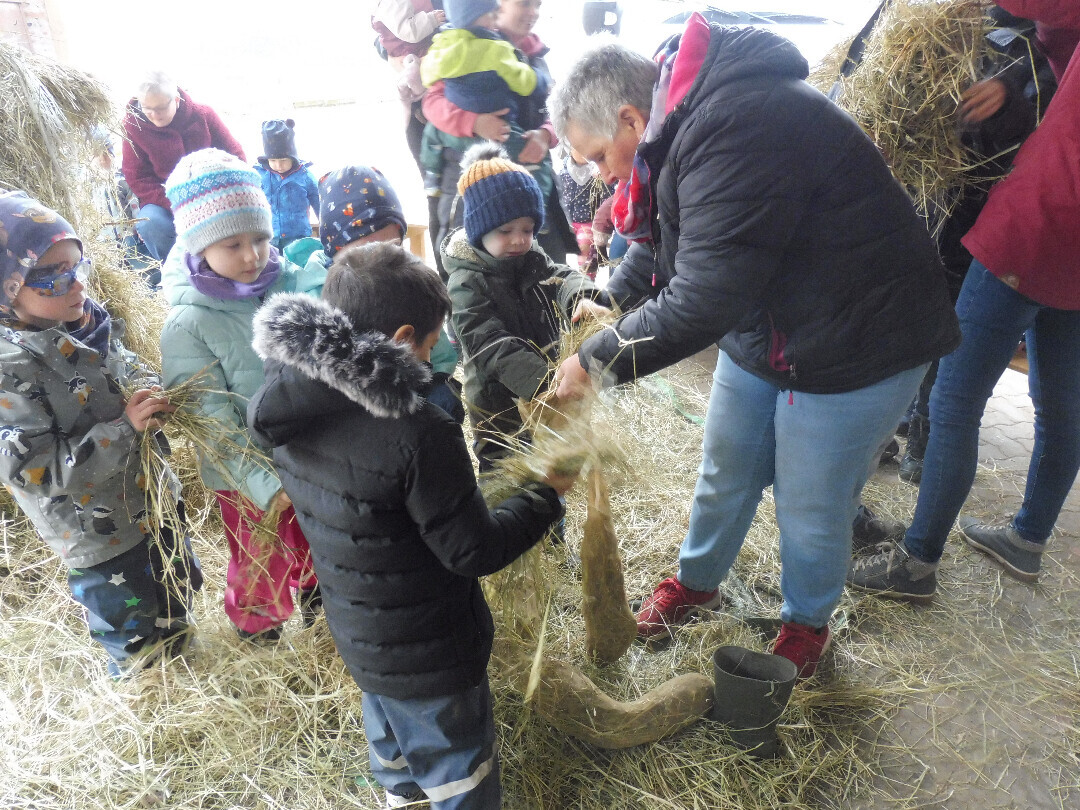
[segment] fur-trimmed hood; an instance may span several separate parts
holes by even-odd
[[[253,348],[262,359],[275,361],[297,370],[307,378],[320,382],[344,395],[377,417],[396,418],[418,411],[424,401],[424,389],[430,378],[430,371],[408,348],[377,332],[359,333],[345,313],[324,301],[306,295],[286,293],[274,296],[258,312],[253,323]]]

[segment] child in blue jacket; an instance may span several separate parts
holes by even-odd
[[[262,122],[263,154],[254,169],[259,173],[262,190],[270,204],[272,214],[273,244],[280,252],[291,241],[312,236],[309,209],[319,212],[319,197],[317,183],[309,168],[312,164],[297,157],[293,119],[276,119]]]

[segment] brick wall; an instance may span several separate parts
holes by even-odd
[[[35,53],[63,60],[66,56],[66,47],[58,15],[51,0],[0,0],[0,38],[9,43],[15,43]]]

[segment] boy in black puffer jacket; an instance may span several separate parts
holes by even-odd
[[[439,276],[399,247],[383,243],[342,250],[330,270],[321,301],[298,295],[278,295],[265,305],[255,323],[254,347],[266,361],[266,382],[250,402],[248,413],[252,434],[273,449],[273,460],[311,546],[328,622],[338,649],[363,694],[363,715],[375,778],[387,789],[388,807],[427,796],[434,808],[499,808],[500,791],[491,698],[486,674],[494,633],[492,618],[477,578],[500,570],[534,545],[563,514],[558,496],[573,482],[558,479],[520,491],[489,512],[478,489],[460,426],[425,398],[431,375],[427,360],[451,305]]]

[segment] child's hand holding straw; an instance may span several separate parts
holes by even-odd
[[[156,413],[166,415],[176,411],[176,406],[171,405],[168,397],[155,395],[163,390],[160,386],[155,385],[148,389],[140,389],[133,392],[127,401],[124,412],[126,417],[137,433],[142,433],[147,430],[157,430],[163,427],[165,417],[155,418]]]

